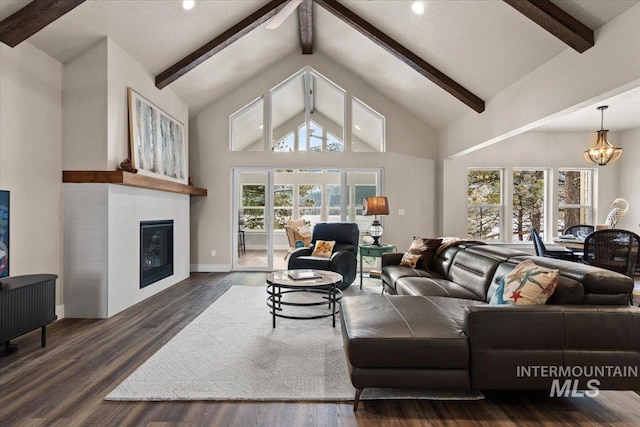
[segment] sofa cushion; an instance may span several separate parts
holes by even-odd
[[[383,268],[382,273],[382,281],[389,287],[388,291],[393,294],[397,293],[396,290],[396,286],[397,280],[403,277],[420,277],[443,278],[434,271],[425,271],[404,266],[392,265],[388,265]]]
[[[521,305],[540,305],[545,304],[548,299],[555,290],[558,280],[558,270],[543,267],[536,265],[532,260],[528,259],[519,263],[504,279],[504,284],[503,300],[510,304]]]
[[[433,300],[429,297],[388,295],[345,296],[341,302],[341,316],[345,349],[350,365],[359,368],[415,368],[448,369],[469,369],[469,352],[467,339],[463,331],[463,318],[466,305],[480,302],[448,298]]]
[[[436,239],[419,237],[415,237],[407,251],[408,253],[421,255],[418,265],[419,268],[425,270],[430,270],[436,251],[442,242],[442,239]]]
[[[490,285],[500,261],[464,250],[462,250],[456,253],[449,271],[447,278],[448,279],[462,286],[475,294],[477,300],[485,300]]]
[[[476,294],[460,285],[445,279],[438,278],[418,277],[405,277],[399,279],[396,283],[396,291],[398,295],[438,296],[454,298],[460,298],[474,300],[481,300]]]

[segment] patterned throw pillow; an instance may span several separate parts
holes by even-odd
[[[329,241],[317,240],[315,243],[314,250],[311,256],[327,258],[330,258],[332,254],[333,248],[336,242],[334,241]]]
[[[405,266],[413,268],[416,268],[416,266],[418,262],[421,257],[421,255],[417,254],[412,254],[408,252],[405,252],[403,256],[400,263],[400,266]]]
[[[410,247],[407,252],[411,254],[416,254],[421,256],[417,264],[418,268],[425,270],[430,270],[433,259],[437,249],[442,244],[442,239],[434,239],[418,237],[414,237]]]
[[[550,269],[538,266],[528,259],[519,263],[505,279],[505,284],[503,296],[504,300],[507,304],[518,305],[543,305],[554,292],[558,282],[559,269]]]

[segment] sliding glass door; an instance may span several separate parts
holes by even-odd
[[[285,257],[290,246],[285,230],[285,226],[289,220],[302,220],[311,231],[317,222],[358,222],[362,234],[367,228],[372,219],[362,215],[362,199],[381,193],[382,169],[295,169],[235,168],[233,172],[234,181],[233,220],[233,270],[256,271],[266,271],[286,269],[287,263]]]

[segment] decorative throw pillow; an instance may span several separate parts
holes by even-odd
[[[521,262],[504,278],[505,283],[503,297],[507,304],[522,305],[543,305],[553,293],[557,285],[559,271],[556,269],[550,269],[537,266],[532,260],[528,259]]]
[[[442,242],[442,239],[436,239],[417,237],[414,238],[407,252],[411,254],[416,254],[421,256],[417,264],[418,268],[425,270],[429,270],[430,268],[436,251]]]
[[[508,303],[504,300],[503,293],[504,295],[505,282],[504,278],[500,280],[500,284],[496,290],[494,294],[490,300],[490,305],[504,305]]]
[[[311,230],[310,226],[301,226],[303,227],[298,227],[298,232],[299,232],[304,235],[311,235]]]
[[[316,240],[314,248],[312,255],[313,256],[317,257],[330,258],[332,254],[333,248],[336,242],[334,241],[330,241]]]
[[[403,256],[400,263],[400,266],[407,266],[415,269],[418,262],[421,257],[421,255],[417,254],[412,254],[408,252],[405,252]]]

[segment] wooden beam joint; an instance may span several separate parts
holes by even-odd
[[[298,7],[299,20],[300,42],[303,55],[304,54],[313,54],[313,0],[304,0]]]
[[[0,42],[12,47],[16,46],[73,9],[87,0],[34,0],[19,10],[0,22]]]
[[[502,0],[520,12],[528,18],[577,51],[581,53],[594,46],[594,34],[592,30],[574,17],[549,0]]]

